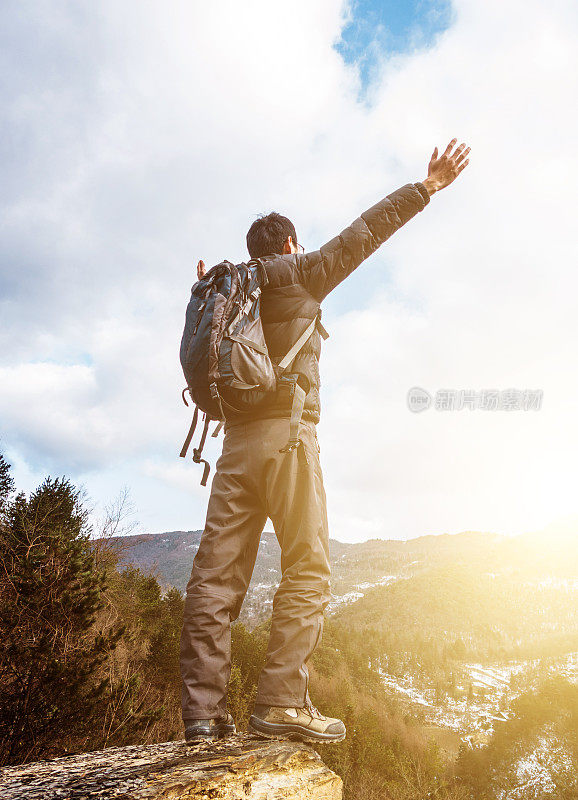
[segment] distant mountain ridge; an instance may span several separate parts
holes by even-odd
[[[431,568],[463,565],[491,575],[509,575],[522,574],[529,579],[549,578],[570,579],[578,578],[578,549],[575,545],[578,537],[556,536],[547,530],[542,535],[534,533],[512,538],[489,532],[466,531],[458,534],[428,535],[407,541],[371,539],[361,543],[344,543],[330,538],[330,553],[333,599],[328,609],[331,613],[366,595],[372,588],[387,585],[392,581],[411,577]],[[177,531],[116,537],[111,540],[122,551],[120,564],[154,572],[163,588],[174,586],[184,592],[192,568],[193,560],[201,540],[202,530],[190,531]],[[263,531],[252,578],[241,614],[241,620],[251,627],[260,622],[270,613],[274,594],[281,577],[280,566],[280,547],[273,531]]]

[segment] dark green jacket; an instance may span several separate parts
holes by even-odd
[[[263,291],[261,301],[261,316],[265,338],[271,358],[278,361],[286,354],[318,313],[322,300],[394,233],[428,204],[430,196],[421,182],[405,184],[365,211],[337,236],[325,244],[318,250],[302,254],[270,255],[261,258],[266,270],[269,282]],[[320,418],[320,385],[319,362],[321,351],[321,334],[317,329],[295,359],[289,371],[304,374],[310,387],[305,400],[303,419],[317,423]],[[228,418],[228,422],[245,421],[255,417],[266,418],[290,415],[290,407],[282,395],[250,416]]]

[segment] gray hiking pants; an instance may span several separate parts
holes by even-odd
[[[222,453],[217,463],[209,500],[205,528],[193,564],[186,595],[180,654],[182,682],[182,715],[184,720],[219,717],[227,714],[227,691],[231,669],[231,621],[237,619],[252,575],[261,536],[267,518],[271,518],[281,549],[281,580],[274,597],[272,622],[265,664],[259,680],[255,703],[284,706],[302,706],[308,698],[309,673],[305,663],[321,640],[325,609],[331,598],[328,526],[325,495],[315,423],[301,421],[300,435],[303,445],[289,453],[279,453],[289,438],[289,419],[274,417],[226,427]]]

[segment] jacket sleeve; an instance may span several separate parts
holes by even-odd
[[[384,198],[363,213],[337,236],[322,246],[319,250],[297,255],[296,260],[300,281],[315,298],[320,302],[341,282],[349,275],[383,243],[394,233],[428,204],[430,200],[429,193],[422,183],[407,183]]]

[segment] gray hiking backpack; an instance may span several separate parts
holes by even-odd
[[[287,369],[317,327],[323,338],[329,337],[320,322],[321,310],[278,364],[269,355],[260,318],[260,295],[268,280],[264,266],[258,258],[236,265],[226,260],[214,266],[192,287],[185,317],[185,324],[180,347],[180,360],[187,384],[182,393],[183,402],[188,406],[187,392],[195,406],[192,422],[180,454],[184,459],[198,423],[199,412],[203,413],[204,425],[199,446],[193,449],[193,462],[205,464],[201,484],[205,487],[210,469],[209,463],[201,457],[211,420],[218,423],[212,435],[216,437],[227,419],[227,412],[238,414],[249,413],[268,403],[280,391],[286,393],[291,409],[289,441],[279,452],[290,452],[300,445],[298,430],[309,385],[307,379],[299,373],[288,373]]]

